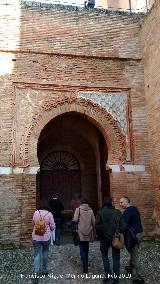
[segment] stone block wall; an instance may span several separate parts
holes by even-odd
[[[156,232],[157,236],[160,231],[160,71],[160,34],[158,28],[160,25],[160,1],[155,1],[155,2],[150,12],[145,19],[143,24],[141,33],[142,39],[143,56],[144,68],[144,74],[145,92],[146,104],[147,118],[149,138],[150,153],[152,169],[152,173],[154,181],[155,206],[154,213],[154,217],[157,223]]]
[[[13,210],[17,226],[14,241],[20,242],[29,240],[28,227],[31,233],[31,220],[36,204],[35,200],[36,192],[36,170],[39,166],[36,151],[36,144],[31,143],[37,139],[37,134],[43,130],[43,121],[52,115],[60,115],[61,108],[49,109],[42,114],[40,109],[46,101],[57,100],[67,97],[67,100],[81,92],[94,92],[101,98],[102,94],[127,93],[127,121],[129,128],[128,137],[130,144],[131,157],[129,161],[123,161],[124,165],[115,156],[116,163],[110,158],[111,175],[110,173],[111,193],[117,206],[120,197],[124,194],[130,196],[133,203],[139,207],[144,223],[145,235],[149,235],[154,229],[154,225],[151,219],[153,212],[153,203],[151,197],[153,195],[150,165],[150,150],[148,146],[148,140],[147,119],[145,107],[144,78],[144,69],[140,44],[140,29],[143,16],[141,15],[95,10],[91,11],[77,10],[73,7],[56,7],[52,5],[40,4],[6,0],[0,3],[0,64],[4,64],[0,74],[0,97],[1,101],[0,110],[1,121],[0,126],[0,155],[1,185],[0,190],[2,199],[9,199],[9,183],[14,193],[14,201],[12,205],[12,211],[8,212],[3,202],[1,208],[2,212],[1,216],[8,214],[8,225],[3,227],[2,243],[7,242],[8,228],[12,222],[11,214]],[[112,128],[110,124],[106,122],[101,114],[88,107],[74,104],[74,109],[92,118],[93,123],[99,115],[99,122],[95,125],[101,128],[103,134],[117,132],[117,128]],[[35,120],[37,113],[42,116],[37,128],[31,127],[31,134],[28,144],[24,143],[26,130]],[[63,111],[72,110],[71,105],[68,101],[63,107]],[[23,161],[23,153],[29,151],[30,157]],[[111,143],[116,148],[113,137]],[[1,224],[6,223],[2,217]],[[31,145],[25,150],[26,145]]]

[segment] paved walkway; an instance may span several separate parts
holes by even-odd
[[[103,268],[101,256],[99,249],[99,241],[90,244],[89,263],[89,273],[86,275],[81,273],[81,264],[79,256],[79,248],[72,246],[74,245],[63,241],[61,246],[55,246],[51,247],[49,257],[49,276],[45,277],[45,279],[39,279],[39,284],[67,284],[78,283],[97,284],[102,283],[103,272]],[[22,249],[4,250],[0,250],[0,284],[32,284],[33,270],[33,247],[27,247]],[[160,242],[154,242],[144,241],[141,246],[141,250],[139,262],[142,270],[147,280],[146,284],[160,284]],[[124,267],[127,263],[129,256],[126,250],[121,250],[121,273],[122,277],[126,276]],[[125,279],[121,279],[120,284],[128,284],[132,283],[131,279],[123,278]]]

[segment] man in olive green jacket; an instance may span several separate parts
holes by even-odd
[[[115,208],[112,204],[112,200],[109,196],[104,199],[103,207],[98,211],[96,218],[96,230],[97,234],[100,239],[100,250],[101,250],[104,267],[105,275],[106,277],[103,282],[107,282],[111,279],[113,279],[113,283],[115,284],[119,284],[120,266],[120,250],[113,247],[112,244],[112,240],[115,232],[117,228],[117,221],[118,223],[120,232],[124,232],[126,228],[125,222],[122,215],[121,211]],[[113,267],[113,274],[112,274],[108,257],[108,252],[110,247],[112,247]]]

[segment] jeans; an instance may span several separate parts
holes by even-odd
[[[120,250],[115,248],[111,246],[111,241],[107,240],[105,242],[105,250],[101,250],[103,263],[104,267],[104,271],[105,271],[106,278],[110,278],[112,279],[114,284],[119,284],[120,266]],[[112,252],[113,266],[113,275],[110,266],[108,255],[108,252],[110,247],[112,248]]]
[[[55,241],[58,245],[60,243],[60,239],[61,229],[61,218],[54,218],[54,220],[56,225],[55,234]]]
[[[33,240],[34,252],[34,272],[37,273],[38,273],[40,269],[40,265],[41,249],[42,251],[42,272],[45,273],[47,272],[48,259],[48,255],[50,243],[51,240],[45,241],[39,241]]]
[[[83,272],[86,273],[88,272],[88,259],[89,245],[89,241],[79,241],[80,253],[81,260],[83,265]]]

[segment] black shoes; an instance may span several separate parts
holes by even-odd
[[[125,266],[125,268],[128,274],[132,274],[132,268],[129,266]]]
[[[44,277],[48,276],[48,272],[42,272],[41,276],[46,276]]]
[[[88,273],[88,264],[85,264],[83,261],[83,273]]]
[[[48,276],[48,272],[43,272],[41,273],[37,273],[37,278],[35,277],[32,282],[34,284],[38,284],[38,282],[39,278],[43,277],[44,278]]]
[[[88,273],[88,267],[86,266],[84,267],[83,265],[83,273]]]
[[[110,281],[110,278],[105,278],[103,281],[103,283],[106,283]]]
[[[34,278],[36,279],[33,279],[32,283],[34,284],[38,284],[38,279]]]
[[[145,284],[145,283],[144,279],[134,279],[132,282],[132,283],[137,284]]]
[[[60,244],[60,240],[58,239],[55,240],[55,245],[59,246]]]

